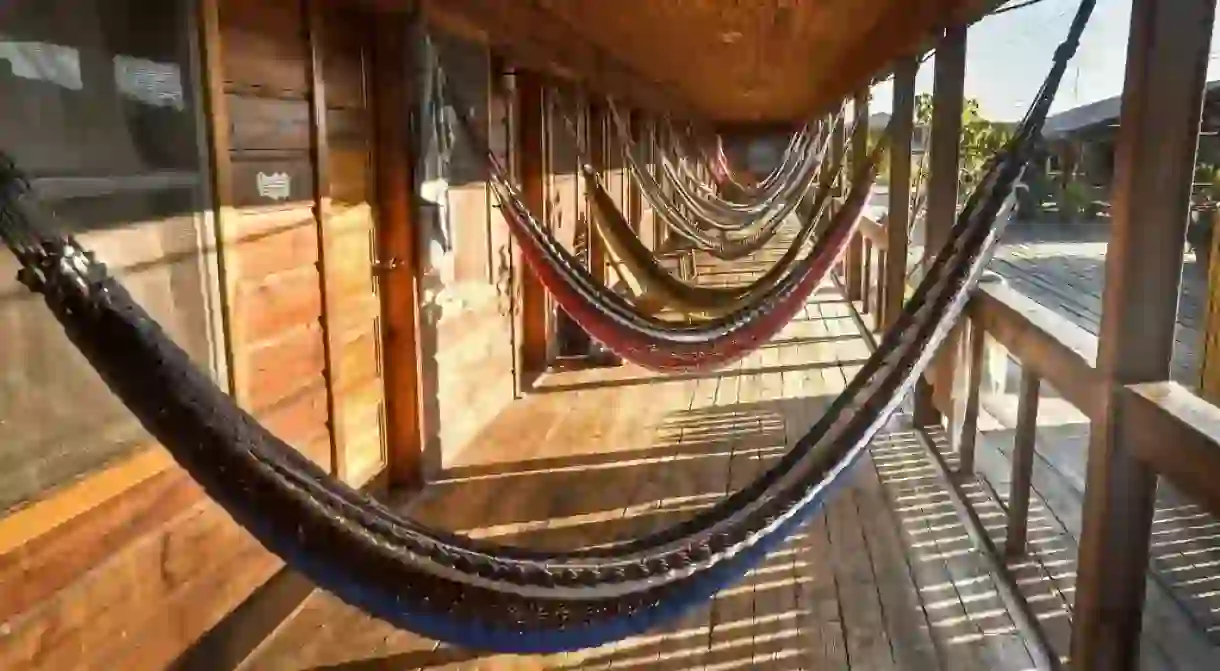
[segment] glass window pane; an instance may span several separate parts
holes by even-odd
[[[31,175],[37,194],[63,227],[95,251],[202,367],[216,375],[220,368],[215,340],[217,313],[213,298],[215,271],[207,219],[207,161],[202,150],[194,32],[194,3],[187,0],[6,0],[0,8],[0,147]],[[15,281],[15,260],[5,251],[0,252],[0,409],[0,511],[20,505],[152,442],[71,346],[43,304]]]

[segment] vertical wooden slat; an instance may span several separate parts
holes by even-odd
[[[328,274],[327,258],[332,248],[332,238],[329,223],[331,205],[330,198],[329,153],[322,44],[325,21],[320,0],[303,0],[307,24],[306,28],[309,53],[310,99],[310,130],[313,159],[315,197],[314,212],[318,235],[318,259],[317,264],[321,293],[321,321],[325,362],[326,391],[330,433],[332,473],[341,480],[346,480],[346,446],[344,421],[335,401],[336,388],[341,386],[343,378],[337,333],[333,323],[337,284]]]
[[[954,440],[957,446],[958,462],[958,472],[964,474],[973,474],[974,470],[980,408],[980,401],[984,362],[985,345],[987,334],[980,324],[972,321],[967,323],[968,340],[966,396],[960,422]]]
[[[1105,381],[1101,409],[1091,428],[1080,549],[1072,649],[1074,667],[1087,671],[1125,671],[1137,668],[1156,478],[1135,456],[1115,416],[1120,385],[1169,379],[1190,188],[1192,180],[1215,7],[1215,0],[1134,0],[1117,144],[1112,232],[1107,250],[1097,366]]]
[[[1025,552],[1028,527],[1028,517],[1033,464],[1036,445],[1036,436],[1040,383],[1040,377],[1029,369],[1022,372],[1018,398],[1017,419],[1014,438],[1011,469],[1010,488],[1007,510],[1008,520],[1005,550],[1008,556],[1018,556]]]
[[[910,218],[911,168],[912,140],[914,125],[915,82],[919,62],[913,58],[902,59],[895,67],[892,112],[889,143],[890,164],[889,171],[889,190],[886,225],[888,262],[885,268],[884,326],[888,328],[900,312],[905,301],[906,269],[908,246],[907,232]]]
[[[929,266],[948,237],[956,215],[960,143],[964,102],[967,26],[953,26],[946,31],[936,48],[929,165],[930,169],[927,196],[928,204],[925,219],[925,245],[923,255],[925,267]],[[941,414],[935,407],[934,388],[947,384],[946,366],[951,363],[950,354],[955,337],[949,337],[916,389],[915,398],[915,422],[923,427],[941,422]]]
[[[545,115],[544,87],[538,75],[526,70],[518,70],[516,76],[517,137],[516,144],[519,157],[520,180],[523,202],[535,213],[544,213],[546,204],[545,187],[546,154],[544,137]],[[544,370],[547,364],[549,323],[546,292],[540,280],[528,266],[523,263],[521,273],[522,326],[519,358],[522,368],[522,386],[528,388],[533,379]]]
[[[415,152],[410,131],[410,119],[415,97],[411,63],[413,51],[409,42],[409,20],[383,14],[374,23],[373,79],[379,251],[382,259],[401,259],[402,267],[384,275],[381,283],[387,416],[388,468],[391,487],[411,487],[420,483],[423,447],[426,443],[421,405],[420,364],[422,357],[419,334],[419,252],[414,218],[413,157]]]
[[[228,391],[240,405],[246,400],[239,371],[240,366],[235,365],[233,324],[230,301],[236,291],[234,274],[229,270],[227,254],[236,235],[235,211],[233,201],[230,123],[224,84],[219,6],[220,0],[202,0],[199,6],[200,18],[199,24],[204,67],[201,75],[205,82],[203,91],[206,129],[212,163],[211,182],[211,195],[216,216],[215,226],[217,270],[221,284],[220,309],[224,338],[224,356],[227,363]]]
[[[868,289],[867,270],[861,266],[868,261],[864,257],[864,248],[866,243],[858,232],[849,243],[845,261],[846,270],[845,277],[845,286],[849,300],[864,300],[868,304],[867,293]],[[868,159],[868,126],[867,122],[869,91],[864,89],[855,94],[853,105],[855,128],[851,141],[851,168],[854,174],[856,168]],[[865,313],[869,308],[865,307]]]
[[[846,158],[846,130],[843,123],[838,123],[833,130],[831,137],[830,157],[832,165],[842,165]],[[839,172],[831,192],[832,200],[825,212],[824,216],[828,218],[833,216],[836,211],[839,198],[848,191],[850,169],[844,169]],[[838,266],[837,271],[846,280],[846,270],[849,265],[845,256]],[[843,110],[841,105],[835,114],[841,114]]]
[[[860,298],[862,302],[862,314],[868,314],[872,309],[872,276],[873,247],[871,240],[858,236],[857,240],[861,242],[860,257],[855,265],[859,274],[858,279],[860,287]],[[849,261],[849,278],[852,265]]]
[[[886,316],[885,312],[886,308],[885,299],[886,276],[885,278],[888,259],[887,252],[883,249],[878,251],[877,256],[877,262],[875,296],[876,314],[874,320],[875,327],[879,330],[884,328]]]

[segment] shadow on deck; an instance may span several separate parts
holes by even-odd
[[[493,655],[458,649],[391,628],[319,592],[245,664],[248,669],[628,669],[638,671],[758,669],[1032,669],[1031,654],[930,457],[899,417],[879,438],[814,520],[737,584],[665,628],[591,650],[548,656]],[[712,373],[657,376],[630,366],[552,374],[541,381],[536,392],[505,411],[415,500],[406,505],[407,514],[436,527],[530,547],[553,549],[586,547],[631,538],[681,522],[746,484],[811,425],[870,353],[849,307],[836,290],[825,286],[776,340],[733,367]],[[1213,646],[1220,609],[1220,523],[1164,487],[1158,508],[1141,669],[1217,669],[1220,649]],[[1041,427],[1030,514],[1029,553],[1006,560],[1006,567],[1061,659],[1069,652],[1087,427],[1059,417],[1058,425]],[[1003,548],[1012,432],[990,415],[978,448],[978,475],[959,481],[994,542]],[[1004,419],[1003,398],[995,398],[988,409]],[[944,436],[931,435],[944,454]]]
[[[982,562],[949,504],[947,492],[909,432],[895,430],[879,439],[817,518],[740,582],[664,629],[591,650],[552,656],[485,655],[438,644],[391,628],[319,592],[256,655],[245,668],[304,669],[634,669],[639,670],[857,668],[926,669],[1030,669],[1031,658]],[[680,522],[746,484],[812,424],[869,353],[844,302],[827,287],[775,341],[735,367],[717,374],[655,378],[632,368],[558,374],[543,382],[542,391],[508,409],[407,509],[415,519],[475,536],[539,548],[576,548],[630,538]],[[1061,599],[1046,605],[1066,613]]]

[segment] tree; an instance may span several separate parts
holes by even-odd
[[[981,176],[982,170],[989,159],[1002,149],[1012,136],[1011,128],[983,119],[980,113],[978,100],[970,97],[963,104],[962,131],[959,152],[959,193],[969,190]],[[930,129],[933,107],[931,94],[921,94],[915,98],[916,123]],[[926,178],[927,164],[922,161],[917,171],[917,183],[921,183]]]

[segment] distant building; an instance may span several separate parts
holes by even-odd
[[[1108,188],[1113,181],[1115,165],[1114,151],[1121,107],[1121,96],[1116,96],[1071,109],[1049,117],[1043,131],[1047,152],[1046,173],[1055,175],[1062,181],[1073,179],[1095,186]],[[1220,163],[1220,143],[1215,132],[1220,128],[1220,79],[1206,84],[1206,98],[1197,163],[1215,165]]]

